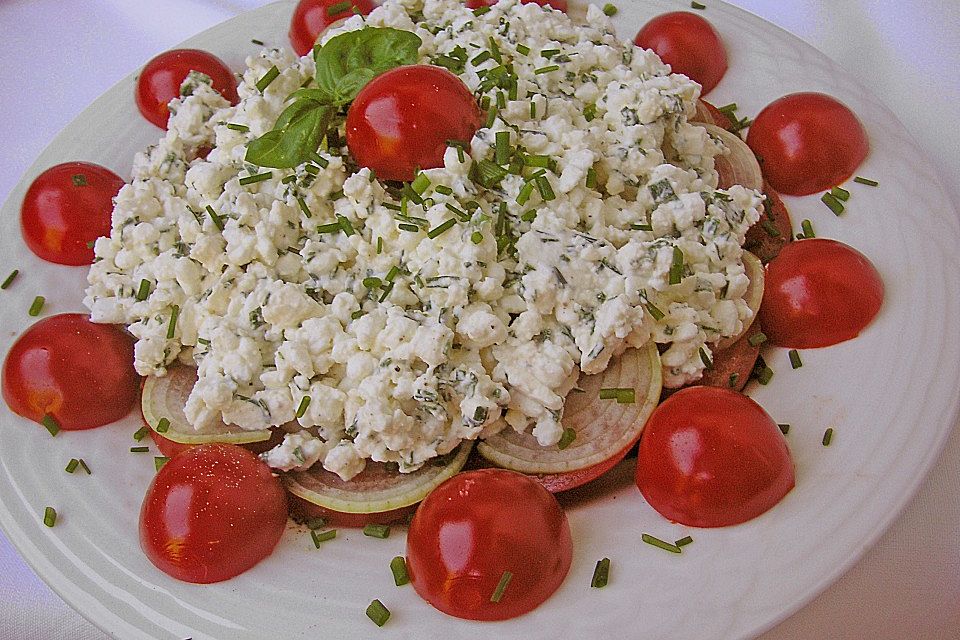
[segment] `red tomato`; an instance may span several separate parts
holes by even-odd
[[[828,346],[854,338],[871,322],[878,312],[884,297],[883,281],[873,264],[863,255],[851,247],[834,240],[816,238],[790,243],[767,265],[764,295],[759,315],[765,333],[773,344],[796,348],[811,348]]]
[[[765,264],[774,258],[785,245],[793,240],[793,229],[789,212],[779,195],[765,182],[764,187],[764,193],[767,199],[759,220],[746,233],[744,247],[755,255]]]
[[[325,508],[303,499],[293,493],[288,493],[289,509],[290,515],[295,521],[304,522],[312,518],[323,518],[328,526],[362,528],[369,524],[389,524],[403,521],[415,511],[417,504],[382,512],[366,513],[346,513]]]
[[[761,331],[759,327],[755,322],[748,331],[736,341],[725,348],[714,351],[712,359],[712,368],[704,370],[703,375],[697,385],[730,388],[738,391],[743,389],[748,381],[753,370],[760,350],[759,344],[755,346],[750,344],[750,338]]]
[[[210,583],[229,579],[249,569],[271,553],[285,529],[287,514],[285,491],[268,466],[247,450],[236,445],[208,444],[194,447],[174,457],[161,468],[148,489],[141,509],[139,526],[141,547],[154,565],[174,578],[193,583]]]
[[[725,388],[698,386],[680,390],[657,407],[648,421],[640,441],[635,482],[650,505],[668,519],[688,526],[715,527],[737,524],[759,516],[779,502],[794,487],[794,467],[784,439],[778,427],[766,412],[749,397]]]
[[[208,75],[213,80],[212,87],[233,105],[239,101],[237,90],[237,79],[231,71],[219,58],[205,51],[193,49],[177,49],[161,53],[146,64],[138,78],[136,90],[136,103],[141,113],[147,120],[161,128],[166,129],[169,116],[168,103],[173,99],[180,96],[180,87],[191,70]]]
[[[442,68],[426,65],[413,65],[392,69],[375,78],[362,89],[348,110],[346,125],[346,136],[349,149],[358,163],[373,170],[380,179],[408,181],[413,180],[415,170],[441,167],[448,140],[468,143],[482,123],[483,115],[470,91],[457,76]]]
[[[370,13],[375,5],[369,0],[353,0],[347,4],[339,0],[300,0],[294,11],[289,28],[289,38],[295,52],[301,57],[310,51],[323,31],[336,21],[352,16],[355,12],[365,15]]]
[[[867,155],[870,146],[865,130],[856,115],[836,99],[822,93],[797,93],[780,98],[763,109],[751,124],[746,141],[760,160],[764,176],[774,189],[788,195],[805,195],[828,189],[839,184],[851,176]]]
[[[549,474],[538,474],[529,476],[538,482],[551,493],[557,493],[570,490],[581,486],[598,478],[617,465],[633,447],[633,443],[622,451],[603,461],[583,469],[572,471]]]
[[[565,513],[552,495],[533,479],[515,472],[499,469],[482,469],[458,474],[435,489],[420,505],[409,528],[406,557],[411,581],[417,593],[438,610],[455,617],[477,620],[504,620],[529,612],[546,600],[561,584],[568,571],[572,556],[571,536]],[[512,576],[498,603],[490,601],[505,573],[510,572]]]
[[[87,244],[110,233],[113,198],[124,184],[123,180],[111,171],[99,165],[83,162],[68,162],[51,167],[39,175],[30,186],[21,205],[21,230],[27,246],[38,256],[46,261],[68,265],[89,265],[94,257],[93,248]]]
[[[568,4],[568,0],[521,0],[521,4],[527,4],[532,3],[541,6],[548,6],[563,12],[567,12]],[[466,6],[471,9],[476,9],[483,6],[493,6],[498,0],[466,0]]]
[[[686,11],[678,11],[660,15],[647,22],[636,35],[633,43],[645,49],[651,49],[666,63],[670,65],[674,73],[684,74],[702,86],[702,94],[707,94],[720,82],[728,67],[726,50],[718,33],[709,22],[700,16]]]
[[[139,397],[140,380],[134,369],[133,339],[116,325],[93,324],[85,314],[60,314],[40,320],[19,337],[10,350],[3,365],[2,391],[4,399],[12,411],[35,422],[41,422],[45,415],[51,415],[63,430],[87,429],[111,423],[127,415]]]

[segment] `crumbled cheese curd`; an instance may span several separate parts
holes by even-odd
[[[367,17],[355,16],[325,38],[368,25],[412,30],[421,38],[420,63],[437,63],[463,48],[471,60],[493,40],[516,74],[517,82],[491,126],[479,129],[467,149],[448,148],[442,167],[422,172],[430,181],[423,206],[410,203],[410,214],[424,219],[429,230],[451,218],[449,205],[471,216],[435,238],[398,228],[397,195],[349,159],[346,148],[319,151],[328,166],[302,165],[292,170],[263,169],[244,163],[246,144],[272,129],[289,95],[313,77],[314,59],[271,48],[249,58],[239,84],[240,104],[231,107],[198,73],[187,78],[183,97],[172,102],[169,130],[159,142],[136,157],[132,181],[117,195],[110,236],[98,239],[85,300],[94,321],[125,324],[136,338],[135,367],[141,375],[162,375],[175,361],[197,366],[198,380],[184,407],[189,421],[198,427],[218,419],[250,430],[297,422],[300,428],[262,458],[279,470],[305,469],[316,462],[346,479],[362,471],[366,459],[397,463],[405,473],[467,441],[507,428],[530,430],[545,447],[559,441],[564,398],[581,372],[598,373],[623,349],[653,341],[661,345],[665,385],[674,388],[699,378],[710,343],[739,332],[751,312],[742,299],[748,283],[741,258],[745,231],[758,219],[762,195],[739,186],[718,191],[713,159],[725,149],[701,127],[687,122],[700,92],[697,84],[670,71],[653,53],[617,41],[608,17],[591,5],[584,26],[577,26],[564,13],[505,0],[478,17],[458,0],[388,0]],[[542,173],[552,194],[528,186],[527,175],[509,174],[493,189],[471,181],[471,165],[493,158],[496,132],[508,132],[511,146],[551,160]],[[483,82],[495,59],[453,69],[479,100],[497,103],[499,89]],[[355,233],[317,231],[339,216],[349,221]],[[274,65],[281,73],[262,93],[254,85]],[[676,248],[682,253],[682,279],[669,284]],[[266,172],[270,178],[241,185],[242,178]],[[143,280],[150,286],[145,299],[137,298]]]

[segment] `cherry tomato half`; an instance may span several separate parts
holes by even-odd
[[[869,142],[863,126],[852,111],[836,99],[824,94],[807,92],[788,95],[773,102],[761,111],[750,126],[746,141],[760,160],[764,176],[773,188],[784,194],[800,196],[822,191],[837,185],[850,177],[868,154]]]
[[[191,70],[202,73],[212,78],[212,87],[234,106],[239,100],[237,92],[237,80],[229,68],[219,58],[205,51],[193,49],[175,49],[160,54],[148,62],[141,72],[136,85],[136,103],[142,115],[150,122],[166,130],[169,116],[168,103],[175,98],[180,96],[180,87]]]
[[[764,294],[759,316],[766,334],[773,344],[796,348],[826,347],[856,337],[876,316],[884,299],[884,286],[881,277],[869,259],[851,247],[835,240],[816,238],[790,243],[767,265]]]
[[[134,358],[133,339],[116,326],[92,323],[84,314],[60,314],[40,320],[19,337],[10,350],[3,365],[2,391],[4,399],[12,411],[35,422],[41,422],[46,414],[52,416],[63,430],[87,429],[111,423],[127,415],[138,400],[140,380],[133,367]]]
[[[666,518],[689,526],[716,527],[737,524],[759,516],[779,502],[794,485],[794,467],[783,436],[771,417],[752,399],[729,389],[698,386],[680,390],[657,407],[647,423],[640,441],[636,474],[636,483],[648,503]]]
[[[499,469],[482,469],[458,474],[435,489],[420,505],[409,528],[406,555],[410,579],[417,593],[438,610],[455,617],[477,620],[504,620],[529,612],[546,600],[561,584],[569,569],[572,556],[571,534],[565,513],[552,495],[533,479],[515,472]],[[493,601],[506,572],[512,574],[498,601]]]
[[[48,168],[32,182],[21,205],[21,229],[25,243],[38,256],[46,261],[68,265],[89,265],[94,257],[92,246],[87,246],[99,237],[110,234],[113,199],[125,182],[106,167],[86,162],[68,162]]]
[[[370,14],[374,7],[372,0],[352,0],[346,3],[339,0],[300,0],[292,16],[289,29],[289,38],[294,50],[298,55],[303,56],[311,50],[321,33],[333,23],[358,13],[362,15]]]
[[[415,170],[441,167],[448,140],[468,143],[482,123],[482,113],[470,91],[457,76],[442,68],[428,65],[412,65],[395,68],[376,77],[361,90],[348,110],[346,125],[346,136],[349,150],[360,165],[372,169],[380,179],[408,181],[413,180]]]
[[[247,570],[269,555],[285,530],[287,515],[286,493],[268,466],[248,450],[235,445],[208,444],[196,446],[174,457],[161,468],[148,489],[141,509],[139,526],[141,547],[154,565],[174,578],[193,583],[210,583],[229,579]]]
[[[568,9],[568,0],[521,0],[521,4],[527,4],[532,3],[541,6],[548,6],[552,8],[566,13]],[[466,6],[471,9],[476,9],[485,6],[492,6],[497,3],[497,0],[466,0]]]
[[[699,15],[683,11],[662,14],[652,19],[641,28],[634,40],[635,44],[645,49],[651,49],[666,63],[670,65],[673,72],[685,75],[701,85],[703,95],[709,93],[722,79],[728,67],[726,50],[720,36],[711,24]]]

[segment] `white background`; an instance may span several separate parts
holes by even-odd
[[[99,95],[153,56],[192,35],[245,10],[269,3],[264,0],[0,0],[0,146],[0,201],[5,200],[12,187],[53,136]],[[794,33],[830,56],[877,93],[927,151],[956,205],[960,205],[960,22],[960,3],[916,0],[810,0],[787,2],[768,0],[736,0],[732,2]],[[828,639],[960,639],[960,431],[955,430],[934,469],[899,519],[846,575],[803,609],[766,634],[762,640]],[[35,640],[57,638],[101,640],[107,637],[72,611],[36,577],[0,533],[0,640]],[[677,0],[678,10],[690,4]]]

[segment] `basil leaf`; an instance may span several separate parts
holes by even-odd
[[[288,106],[281,114],[274,129],[248,144],[245,160],[258,166],[276,168],[293,168],[306,161],[310,153],[317,150],[327,130],[335,111],[335,107],[308,99],[300,99]]]
[[[379,74],[396,67],[416,63],[421,40],[415,33],[390,28],[365,27],[359,30],[341,34],[327,41],[315,54],[316,66],[316,81],[324,102],[340,106],[351,102],[363,86]]]

